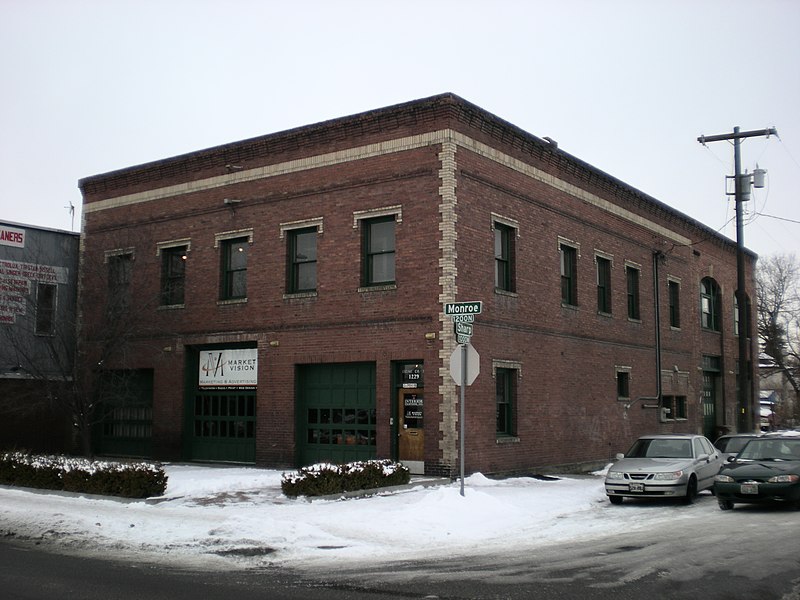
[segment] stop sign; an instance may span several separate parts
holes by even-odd
[[[466,346],[466,365],[462,364],[463,360],[462,357],[463,351],[461,347],[457,347],[450,356],[450,373],[457,385],[462,385],[463,370],[466,369],[466,385],[470,385],[474,382],[480,371],[479,362],[480,358],[478,353],[469,342]]]

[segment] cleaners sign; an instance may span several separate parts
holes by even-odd
[[[205,350],[200,353],[199,375],[198,386],[202,388],[234,388],[253,387],[257,386],[257,348],[244,349]]]
[[[25,230],[23,230],[6,226],[0,226],[0,245],[12,246],[13,247],[24,248],[25,244]]]

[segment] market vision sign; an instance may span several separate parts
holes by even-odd
[[[200,357],[198,387],[203,388],[248,388],[257,386],[257,349],[236,349],[208,350],[202,351]]]

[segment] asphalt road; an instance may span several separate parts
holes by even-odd
[[[369,563],[338,563],[314,570],[294,570],[277,567],[221,570],[207,570],[133,561],[123,562],[55,553],[55,548],[0,539],[0,591],[6,600],[69,598],[74,600],[185,599],[221,600],[282,599],[374,600],[396,598],[444,599],[612,599],[800,600],[800,511],[736,505],[735,511],[718,511],[714,497],[703,494],[697,504],[677,511],[674,522],[626,532],[624,514],[674,509],[662,503],[626,503],[620,506],[620,531],[614,536],[597,537],[588,532],[585,543],[553,544],[523,553],[513,548],[498,554],[385,564]]]

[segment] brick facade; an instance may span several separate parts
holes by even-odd
[[[82,179],[84,201],[84,265],[100,265],[115,250],[133,253],[130,311],[138,325],[130,330],[130,348],[113,358],[115,368],[153,370],[153,447],[156,458],[187,458],[187,354],[203,347],[243,344],[257,348],[259,362],[255,440],[257,465],[285,467],[297,464],[297,365],[367,363],[375,365],[376,455],[398,458],[394,365],[403,361],[420,361],[425,367],[424,469],[431,473],[453,473],[458,467],[459,391],[449,374],[449,357],[457,347],[450,320],[441,312],[446,301],[482,300],[484,309],[475,321],[473,344],[481,356],[481,375],[466,391],[466,471],[496,473],[600,464],[644,432],[703,431],[703,355],[718,357],[722,366],[714,392],[715,426],[735,426],[737,342],[733,332],[733,293],[736,283],[735,245],[701,224],[456,96],[447,94]],[[361,281],[362,219],[386,214],[395,218],[395,284],[364,288]],[[314,294],[287,294],[287,232],[305,223],[317,229],[317,282]],[[248,238],[247,296],[245,301],[219,302],[220,240],[235,234]],[[108,286],[103,268],[84,268],[81,284],[85,350],[97,352]],[[159,307],[162,247],[187,244],[184,305]],[[494,225],[508,226],[513,234],[513,291],[495,290]],[[496,435],[496,368],[510,368],[515,375],[512,435]],[[708,332],[699,327],[700,279],[709,276],[720,286],[722,332]],[[560,240],[577,248],[578,307],[561,305]],[[612,313],[597,313],[595,256],[611,260]],[[627,317],[626,264],[640,272],[640,317]],[[662,395],[685,397],[685,417],[661,419],[656,371],[661,373]],[[667,281],[680,285],[680,328],[669,327]],[[654,281],[658,273],[662,364],[656,368]],[[617,398],[617,372],[630,376],[630,400]],[[748,276],[752,290],[754,256],[748,255]]]

